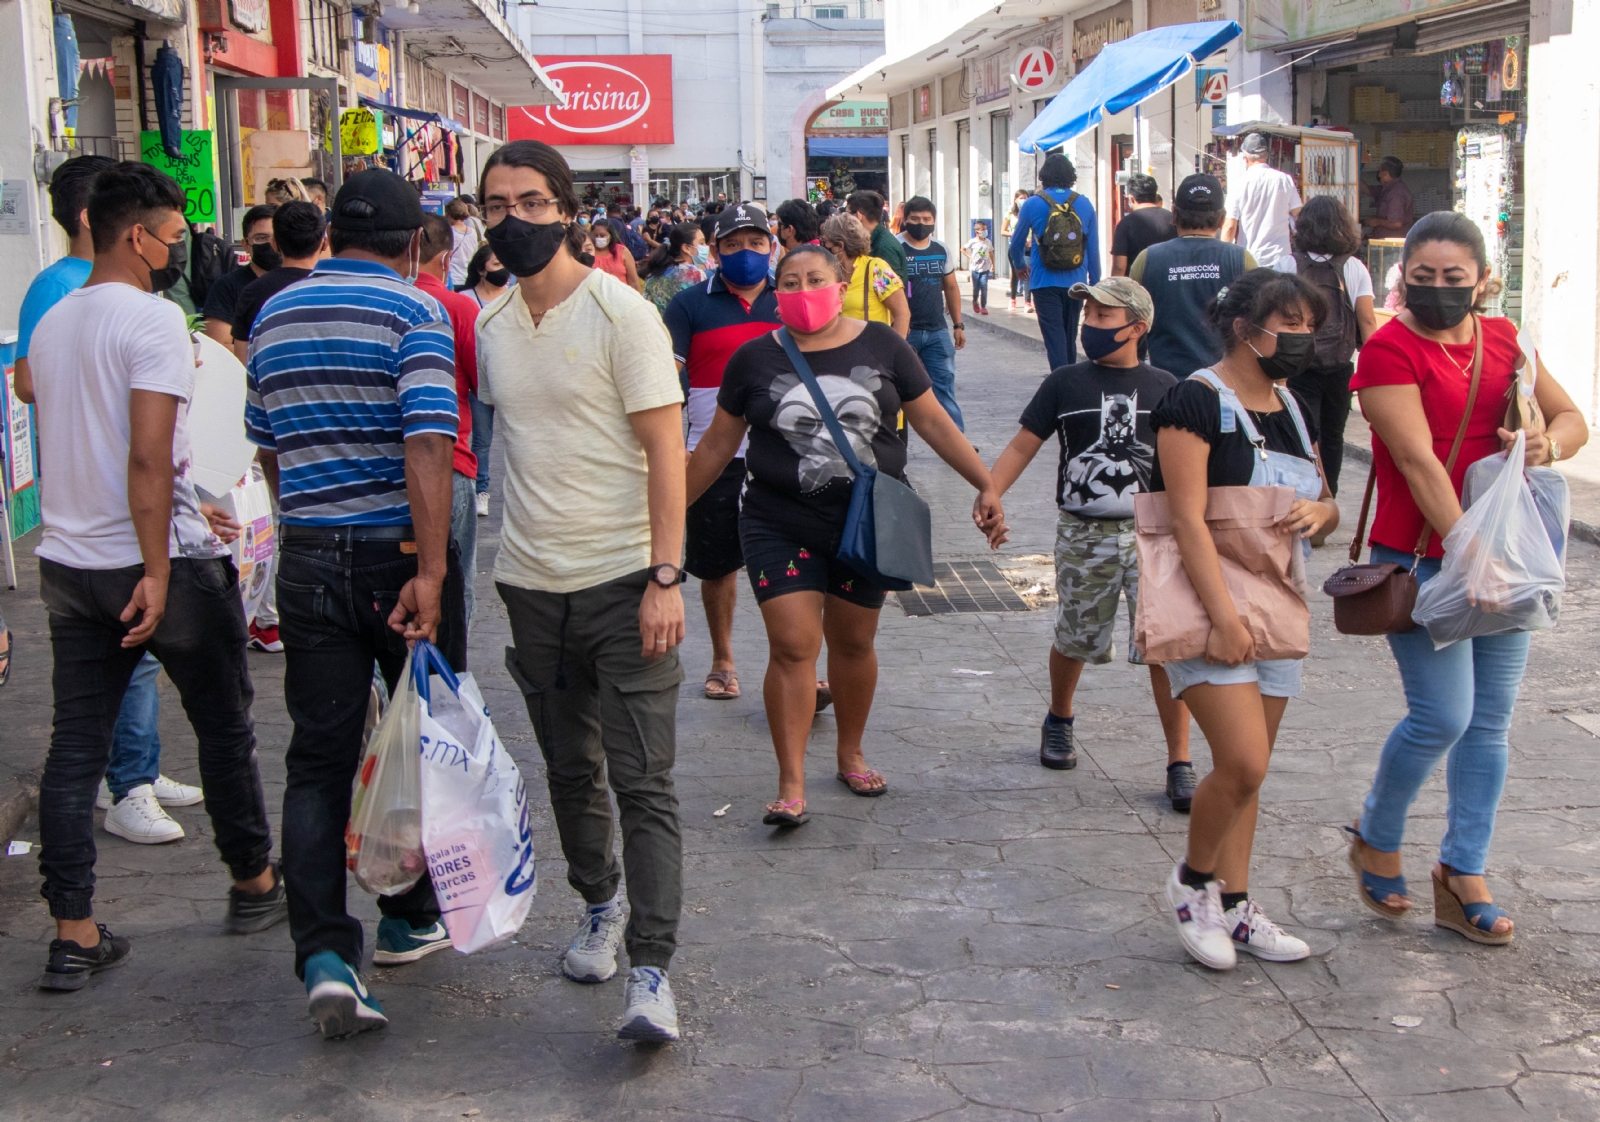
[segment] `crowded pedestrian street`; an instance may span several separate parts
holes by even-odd
[[[932,506],[936,562],[997,564],[1008,609],[907,614],[911,597],[889,598],[877,641],[880,679],[863,746],[891,786],[883,798],[858,798],[831,778],[834,712],[819,715],[811,734],[810,824],[800,831],[762,825],[774,770],[760,687],[768,652],[755,602],[740,598],[731,635],[745,692],[731,701],[707,700],[700,682],[712,654],[690,580],[674,768],[683,829],[683,916],[672,973],[682,1040],[664,1047],[617,1040],[614,1023],[624,979],[578,987],[559,976],[574,907],[525,701],[505,668],[511,628],[490,572],[502,532],[504,456],[496,443],[488,518],[480,523],[468,665],[527,787],[539,889],[515,938],[468,957],[451,951],[365,977],[391,1019],[388,1029],[332,1045],[307,1016],[287,925],[238,938],[217,933],[225,888],[202,806],[173,810],[187,836],[173,845],[137,845],[99,831],[95,917],[136,945],[129,961],[74,997],[35,988],[51,927],[33,854],[0,860],[0,1118],[13,1122],[122,1119],[571,1120],[745,1119],[766,1122],[1049,1119],[1578,1120],[1600,1115],[1600,800],[1594,796],[1595,736],[1578,722],[1600,706],[1594,641],[1600,613],[1600,549],[1572,541],[1559,627],[1536,634],[1510,734],[1510,762],[1487,878],[1518,930],[1511,946],[1480,947],[1433,925],[1426,906],[1392,924],[1361,906],[1341,827],[1357,816],[1387,732],[1406,709],[1384,639],[1336,632],[1329,598],[1314,590],[1303,694],[1290,702],[1261,796],[1252,897],[1311,946],[1309,960],[1207,970],[1174,937],[1160,886],[1183,851],[1188,822],[1163,796],[1165,751],[1145,669],[1117,660],[1085,670],[1077,698],[1077,768],[1039,767],[1039,719],[1051,697],[1043,658],[1053,630],[1054,454],[1039,456],[1006,496],[1011,542],[991,555],[969,524],[970,488],[914,435],[906,474]],[[10,680],[0,698],[0,771],[36,774],[51,731],[50,643],[27,539],[18,544],[21,587],[3,601],[14,640]],[[1036,343],[1000,330],[971,330],[955,364],[968,437],[988,462],[1005,444],[1046,369]],[[289,735],[282,655],[250,652],[257,754],[273,836],[279,835]],[[1402,861],[1421,878],[1444,828],[1445,773],[1437,771],[1413,806]],[[199,784],[195,737],[170,683],[161,680],[163,773]],[[1361,489],[1340,495],[1344,523],[1306,565],[1313,590],[1343,561]],[[350,883],[350,913],[372,926],[375,899]],[[1211,758],[1196,729],[1193,758],[1202,777]],[[36,818],[13,836],[38,842]]]

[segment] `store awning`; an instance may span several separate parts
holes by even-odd
[[[1076,138],[1097,125],[1107,113],[1115,114],[1138,104],[1188,74],[1196,64],[1242,34],[1242,27],[1235,21],[1175,25],[1154,29],[1104,47],[1096,58],[1055,97],[1017,139],[1022,151],[1045,151]]]
[[[507,105],[560,105],[561,95],[507,20],[502,0],[429,0],[415,14],[404,4],[383,4],[381,18],[385,27],[403,32],[406,51],[472,89]]]
[[[808,156],[829,157],[876,157],[887,158],[889,153],[888,136],[877,137],[837,137],[831,138],[813,137],[806,139]]]
[[[452,119],[433,112],[388,104],[362,95],[358,101],[365,107],[403,118],[437,124],[450,131],[464,135],[470,131],[466,126]]]

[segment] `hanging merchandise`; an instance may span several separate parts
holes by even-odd
[[[75,130],[77,121],[77,106],[75,102],[78,94],[79,78],[79,50],[72,16],[59,12],[54,18],[54,34],[59,95],[62,100],[75,103],[65,107],[65,121],[67,128]]]
[[[184,89],[184,70],[182,62],[177,53],[170,45],[163,44],[151,66],[151,79],[156,116],[164,150],[170,158],[179,159],[183,157],[181,117]]]
[[[1505,39],[1504,56],[1501,68],[1501,84],[1504,90],[1513,91],[1520,88],[1521,78],[1521,62],[1522,36],[1512,36]]]
[[[1462,71],[1465,75],[1481,75],[1486,73],[1488,58],[1488,45],[1484,43],[1476,43],[1462,49],[1460,59]]]

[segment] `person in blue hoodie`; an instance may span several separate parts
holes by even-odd
[[[1076,362],[1078,325],[1081,304],[1068,296],[1072,286],[1079,283],[1098,284],[1101,272],[1097,217],[1091,201],[1072,190],[1078,176],[1072,162],[1062,153],[1053,153],[1046,158],[1037,173],[1041,189],[1021,205],[1013,241],[1031,234],[1028,284],[1046,349],[1051,371]],[[1075,230],[1069,217],[1057,219],[1058,232],[1066,227],[1059,242],[1049,231],[1053,209],[1067,206],[1077,219]],[[1056,257],[1059,251],[1069,253],[1078,262],[1071,268],[1048,268],[1045,260]],[[1074,252],[1067,242],[1081,240],[1082,252]]]

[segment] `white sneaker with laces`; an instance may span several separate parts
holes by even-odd
[[[632,968],[626,987],[626,1006],[622,1026],[617,1034],[620,1039],[647,1042],[668,1042],[679,1040],[677,1013],[666,971],[656,967],[645,966]]]
[[[617,970],[617,951],[622,942],[626,916],[621,904],[614,900],[606,904],[590,906],[563,959],[561,971],[569,980],[589,984],[603,983],[614,976]]]
[[[1231,938],[1236,951],[1249,953],[1260,959],[1276,962],[1302,961],[1310,956],[1310,949],[1306,942],[1285,932],[1264,915],[1253,900],[1247,899],[1224,913],[1224,924],[1231,933]]]
[[[183,828],[166,814],[154,794],[152,784],[143,784],[130,790],[128,794],[107,811],[104,820],[104,829],[109,833],[139,844],[160,844],[180,840],[185,836]]]
[[[197,786],[181,783],[159,774],[153,785],[153,793],[160,804],[164,807],[185,807],[199,804],[204,800],[203,789]]]
[[[1183,884],[1179,878],[1181,863],[1175,866],[1166,883],[1165,893],[1180,938],[1187,952],[1200,963],[1216,970],[1227,970],[1236,967],[1237,958],[1234,944],[1225,921],[1220,896],[1222,883],[1213,879],[1201,888],[1193,888]]]
[[[488,492],[481,492],[476,495],[476,512],[478,517],[487,517],[489,514],[489,506],[490,500]]]

